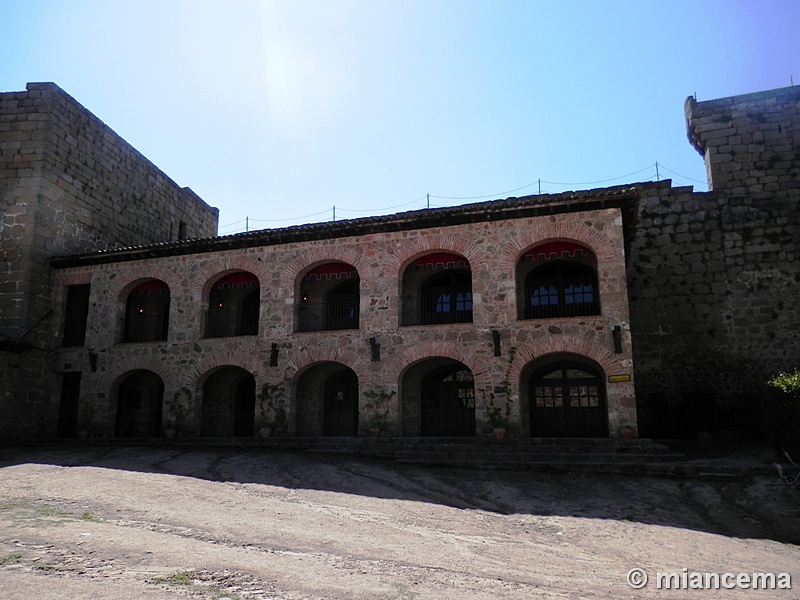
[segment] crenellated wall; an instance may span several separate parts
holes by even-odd
[[[737,196],[748,194],[755,198],[787,195],[797,199],[800,188],[800,85],[755,93],[700,102],[691,97],[686,99],[685,110],[688,138],[705,160],[709,190],[724,191]]]

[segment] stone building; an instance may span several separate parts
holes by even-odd
[[[710,192],[694,193],[688,188],[660,187],[656,195],[640,200],[629,262],[628,276],[640,426],[644,434],[671,437],[690,437],[700,431],[710,431],[717,437],[759,434],[759,397],[765,393],[765,381],[779,372],[797,367],[800,362],[800,266],[798,247],[800,236],[800,85],[786,88],[702,102],[687,98],[685,105],[688,138],[705,161]]]
[[[63,341],[53,337],[55,322],[65,318],[53,304],[53,280],[48,258],[59,254],[106,250],[111,248],[215,235],[218,212],[207,205],[189,189],[179,187],[149,161],[53,83],[31,83],[25,92],[0,93],[0,344],[0,439],[21,439],[54,435],[56,408],[62,382],[53,373],[54,351]],[[84,293],[76,288],[72,295]]]
[[[313,436],[391,435],[396,436],[481,436],[501,422],[513,436],[617,437],[627,424],[647,435],[687,436],[704,430],[722,436],[752,425],[764,379],[771,373],[795,365],[798,355],[798,175],[800,171],[800,87],[706,102],[686,101],[688,138],[706,160],[710,191],[700,194],[665,181],[512,199],[214,238],[217,212],[174,184],[53,84],[30,84],[28,92],[0,95],[0,121],[4,268],[25,283],[2,289],[2,370],[5,410],[13,418],[3,437],[221,437],[258,435]],[[13,254],[21,240],[37,233],[53,240],[51,247],[30,243],[39,262]],[[72,205],[74,228],[36,215]],[[21,166],[24,147],[51,158],[47,166]],[[55,133],[24,140],[36,120],[52,122]],[[91,164],[119,165],[101,172],[85,170]]]

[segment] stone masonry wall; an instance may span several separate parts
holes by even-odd
[[[216,235],[217,212],[189,190],[176,184],[92,114],[52,83],[31,83],[25,92],[0,93],[0,334],[14,338],[22,336],[25,343],[39,349],[51,348],[58,342],[51,337],[51,276],[48,260],[50,256],[158,242],[176,240],[183,221],[188,237],[206,237]],[[46,402],[52,393],[42,374],[52,369],[44,353],[27,352],[21,356],[22,370],[34,376],[17,380],[24,389],[15,398],[36,398],[34,405],[0,406],[5,414],[24,415],[25,424],[16,423],[19,436],[36,435],[37,424],[45,420],[35,407]]]
[[[796,367],[800,349],[800,262],[798,252],[800,229],[797,200],[781,196],[736,196],[718,192],[692,193],[690,188],[669,189],[669,182],[662,182],[656,192],[641,198],[635,238],[630,253],[629,288],[640,422],[643,436],[691,437],[704,430],[721,436],[733,430],[744,436],[759,433],[758,405],[766,380],[777,372]]]
[[[726,191],[734,195],[750,194],[754,197],[784,194],[797,198],[800,185],[800,86],[779,89],[701,102],[688,98],[685,104],[688,134],[691,142],[705,160],[710,191]]]
[[[362,408],[367,391],[391,396],[391,434],[401,434],[402,377],[411,366],[426,358],[445,357],[468,365],[475,378],[479,431],[486,431],[485,410],[488,396],[510,385],[513,433],[529,433],[529,410],[522,376],[533,360],[555,353],[575,353],[595,361],[606,375],[632,373],[621,210],[617,208],[364,235],[62,269],[57,272],[56,306],[68,284],[91,282],[89,326],[85,348],[64,348],[58,352],[56,371],[83,371],[80,426],[96,436],[112,436],[119,381],[136,369],[148,369],[158,374],[165,383],[165,419],[169,419],[170,401],[189,393],[189,431],[198,431],[203,382],[214,370],[227,365],[241,367],[255,376],[257,391],[267,384],[281,388],[294,403],[298,379],[313,366],[333,360],[354,370],[359,380],[362,434],[368,419]],[[528,247],[550,239],[573,240],[590,248],[597,257],[602,313],[598,316],[537,320],[517,320],[515,271],[517,261]],[[416,257],[431,251],[461,254],[472,267],[474,322],[423,326],[399,326],[402,273]],[[340,261],[356,267],[360,278],[360,326],[358,330],[295,332],[299,285],[305,273],[326,261]],[[261,290],[259,335],[209,339],[202,337],[202,316],[207,306],[210,282],[233,270],[245,270],[257,275]],[[164,342],[120,343],[127,293],[145,278],[157,278],[169,285],[171,296],[169,338]],[[610,434],[617,435],[623,424],[635,423],[636,413],[632,382],[607,383]],[[614,353],[613,326],[623,327],[622,353]],[[371,360],[371,337],[381,346],[380,362]],[[500,331],[501,356],[494,356],[492,331]],[[272,343],[278,344],[278,366],[270,366]],[[94,371],[88,356],[97,354]],[[290,418],[298,409],[292,404]]]

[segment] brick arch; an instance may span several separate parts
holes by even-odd
[[[394,268],[401,278],[405,270],[413,261],[423,255],[435,252],[448,252],[458,254],[465,257],[473,268],[481,262],[481,257],[468,237],[454,234],[434,234],[432,235],[425,235],[408,240],[403,240],[403,243],[396,253],[386,256],[386,268],[387,272]]]
[[[311,248],[300,253],[288,263],[281,276],[281,286],[285,289],[295,290],[301,277],[310,270],[322,264],[330,262],[342,262],[353,266],[361,278],[363,273],[368,269],[368,264],[363,254],[354,246],[339,247],[335,246],[322,246]]]
[[[488,365],[478,352],[468,348],[463,344],[456,344],[440,341],[431,341],[410,347],[398,356],[393,358],[386,368],[386,377],[388,381],[398,382],[409,368],[425,359],[438,357],[449,358],[461,362],[470,369],[476,382],[481,381],[488,377],[489,371]]]
[[[156,279],[165,283],[169,289],[170,297],[174,294],[176,290],[180,289],[181,282],[181,278],[173,269],[152,265],[140,265],[118,274],[109,288],[109,294],[110,298],[115,298],[121,302],[125,302],[129,293],[142,281],[150,279]]]
[[[166,389],[173,378],[173,368],[167,365],[166,362],[155,357],[146,356],[126,358],[112,364],[112,367],[105,371],[98,380],[96,385],[96,389],[107,393],[107,397],[110,402],[114,400],[114,391],[125,377],[135,372],[144,370],[152,372],[160,377]]]
[[[524,229],[513,236],[509,242],[500,252],[510,263],[516,265],[522,255],[530,248],[543,242],[559,240],[572,241],[582,244],[592,251],[598,261],[608,260],[618,258],[618,252],[607,236],[593,227],[579,221],[564,222],[560,221],[554,222],[541,219],[529,228]]]
[[[210,374],[221,368],[228,367],[239,367],[250,373],[257,381],[261,375],[261,370],[263,366],[263,361],[256,356],[243,352],[238,353],[228,352],[227,354],[213,355],[208,356],[191,367],[186,378],[186,384],[195,390],[200,388]]]
[[[591,359],[601,367],[606,375],[626,370],[617,356],[594,341],[579,336],[559,335],[553,335],[537,339],[533,342],[517,347],[517,359],[511,369],[510,376],[515,380],[519,380],[524,369],[532,362],[540,359],[549,354],[566,353],[584,356]]]
[[[369,363],[363,355],[368,349],[358,352],[349,347],[313,347],[311,348],[304,348],[294,354],[287,364],[285,371],[287,380],[296,381],[308,368],[321,363],[332,362],[341,364],[353,370],[358,378],[359,382],[368,381],[370,372]]]
[[[259,282],[259,286],[263,289],[273,276],[264,261],[248,256],[226,256],[209,262],[203,266],[194,278],[191,284],[192,295],[202,299],[206,299],[214,283],[221,277],[236,271],[245,271],[254,274]]]

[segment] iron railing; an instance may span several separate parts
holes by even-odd
[[[322,303],[301,303],[298,310],[298,331],[304,332],[355,329],[359,329],[359,298],[341,298]]]
[[[455,293],[432,293],[413,296],[402,296],[402,325],[418,325],[460,323],[471,323],[473,318],[472,292],[459,292]]]
[[[524,308],[523,319],[567,318],[580,316],[600,315],[600,306],[596,285],[580,281],[574,282],[565,282],[561,280],[558,285],[552,284],[541,284],[526,289],[520,300]]]
[[[204,336],[207,338],[213,338],[228,337],[250,335],[257,335],[258,329],[259,312],[257,309],[238,308],[234,309],[215,309],[206,311]]]
[[[126,322],[125,330],[123,342],[143,342],[162,341],[167,339],[167,328],[166,315],[159,314],[151,315],[140,315],[137,314],[129,316]]]

